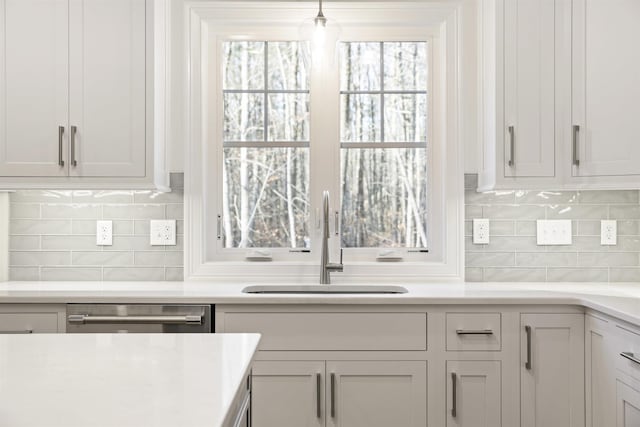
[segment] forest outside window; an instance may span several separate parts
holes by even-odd
[[[341,42],[339,48],[340,61],[341,147],[341,199],[342,207],[341,230],[342,247],[350,248],[427,248],[427,242],[427,69],[427,42]]]
[[[225,248],[306,248],[310,246],[309,227],[309,79],[310,55],[308,42],[294,41],[225,41],[223,45],[223,141],[221,238]]]

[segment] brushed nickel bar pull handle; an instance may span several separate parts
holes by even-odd
[[[70,136],[71,142],[71,160],[70,162],[73,167],[77,167],[76,152],[76,145],[75,136],[77,131],[77,127],[75,126],[71,126],[71,138]]]
[[[579,167],[580,165],[580,161],[578,157],[578,136],[580,128],[580,126],[578,125],[573,125],[573,129],[572,150],[572,162],[574,166]]]
[[[222,236],[222,218],[220,214],[218,214],[217,217],[217,240],[220,240]]]
[[[493,335],[494,331],[489,329],[475,330],[465,330],[459,329],[455,332],[459,335]]]
[[[202,325],[202,315],[170,316],[93,316],[80,314],[68,316],[68,322],[76,324],[173,324],[196,325]]]
[[[640,364],[640,359],[636,357],[634,353],[630,352],[623,352],[619,355],[637,364]]]
[[[4,331],[0,331],[0,335],[3,334],[32,334],[34,330],[30,329],[25,329],[27,330],[14,330]]]
[[[453,418],[457,418],[457,374],[454,372],[451,373],[452,387],[452,405],[451,414]]]
[[[321,374],[317,372],[316,377],[316,398],[317,396],[316,403],[316,417],[320,419],[322,417],[321,410]]]
[[[334,232],[335,236],[338,236],[339,234],[339,212],[337,211],[335,211],[335,228]]]
[[[331,418],[335,418],[336,417],[335,396],[335,373],[331,373],[330,380],[331,386],[330,407],[330,412]]]
[[[527,341],[526,358],[525,368],[528,370],[532,370],[531,353],[531,327],[529,326],[525,326],[526,338]]]
[[[510,138],[510,158],[508,162],[508,166],[513,167],[515,166],[515,131],[514,126],[509,126],[508,129],[509,134]]]
[[[63,167],[65,163],[64,164],[63,155],[63,144],[64,126],[59,126],[58,129],[58,166]]]

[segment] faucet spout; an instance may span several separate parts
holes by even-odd
[[[329,256],[328,241],[330,237],[329,228],[329,191],[323,191],[322,210],[323,216],[322,225],[323,227],[322,236],[321,265],[320,274],[320,284],[330,284],[330,272],[334,271],[339,272],[343,272],[342,255],[341,256],[340,263],[331,263],[329,260]]]

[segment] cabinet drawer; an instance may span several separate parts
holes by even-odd
[[[640,335],[625,329],[618,328],[616,351],[615,357],[616,363],[616,367],[621,371],[627,374],[640,382]]]
[[[446,313],[446,347],[447,351],[501,351],[501,313]]]
[[[0,334],[5,333],[56,333],[58,329],[58,317],[57,313],[0,313]]]
[[[426,350],[426,313],[290,313],[278,312],[276,313],[227,313],[225,317],[224,332],[236,333],[253,332],[262,334],[260,350]]]

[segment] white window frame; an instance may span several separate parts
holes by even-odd
[[[222,165],[221,69],[218,55],[222,40],[231,36],[241,39],[270,40],[301,40],[301,27],[312,20],[317,5],[308,3],[226,2],[194,2],[186,5],[188,56],[187,127],[185,165],[185,276],[188,280],[201,279],[253,282],[318,282],[321,245],[319,219],[312,216],[310,226],[312,245],[310,253],[290,253],[288,249],[271,249],[273,262],[249,262],[242,260],[249,249],[221,249],[217,235],[221,198],[219,194],[221,175],[218,165]],[[429,217],[428,221],[429,253],[403,253],[403,262],[374,262],[379,248],[353,248],[345,251],[345,272],[332,275],[333,282],[386,281],[461,280],[464,274],[463,233],[463,169],[459,138],[459,83],[461,79],[458,26],[461,3],[452,1],[444,3],[410,2],[325,4],[325,15],[340,25],[339,39],[346,41],[428,41],[429,50],[429,79],[433,81],[428,89],[429,121],[427,140]],[[339,184],[340,138],[338,54],[325,56],[321,64],[315,64],[311,72],[310,163],[310,197],[313,213],[320,207],[322,190],[330,190],[332,212],[339,206],[340,190]],[[332,259],[337,261],[340,241],[332,235],[330,250]],[[335,105],[335,109],[313,107],[320,104]],[[322,145],[316,141],[332,141]]]

